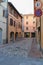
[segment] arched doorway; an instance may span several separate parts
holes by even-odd
[[[24,37],[29,38],[30,36],[30,32],[24,32]]]
[[[32,32],[31,35],[32,39],[33,38],[36,36],[35,32]]]
[[[11,32],[10,35],[10,41],[13,41],[14,43],[14,32]]]
[[[0,44],[2,44],[2,29],[0,27]]]
[[[21,37],[22,36],[20,31],[19,33],[19,37]]]
[[[15,35],[15,39],[19,38],[18,37],[18,32],[16,32]]]

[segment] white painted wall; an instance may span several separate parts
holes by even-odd
[[[6,23],[7,21],[5,17],[3,17],[3,9],[8,8],[5,6],[7,6],[5,2],[4,2],[0,4],[0,28],[2,28],[2,43],[4,39],[5,41],[6,39]]]

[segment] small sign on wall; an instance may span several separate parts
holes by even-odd
[[[40,1],[36,1],[34,6],[35,8],[34,14],[36,17],[40,17],[42,14],[42,8],[41,10],[42,6],[42,2]]]
[[[35,3],[35,7],[38,9],[41,8],[42,5],[40,1],[38,1]]]
[[[36,11],[35,9],[35,16],[40,17],[42,14],[42,10],[41,9],[37,9]]]

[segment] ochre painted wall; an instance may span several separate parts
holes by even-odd
[[[41,17],[41,47],[43,50],[43,14]]]

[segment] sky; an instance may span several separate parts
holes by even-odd
[[[34,13],[34,9],[33,0],[7,0],[9,1],[13,3],[13,4],[19,12],[19,13],[24,14],[33,14]]]

